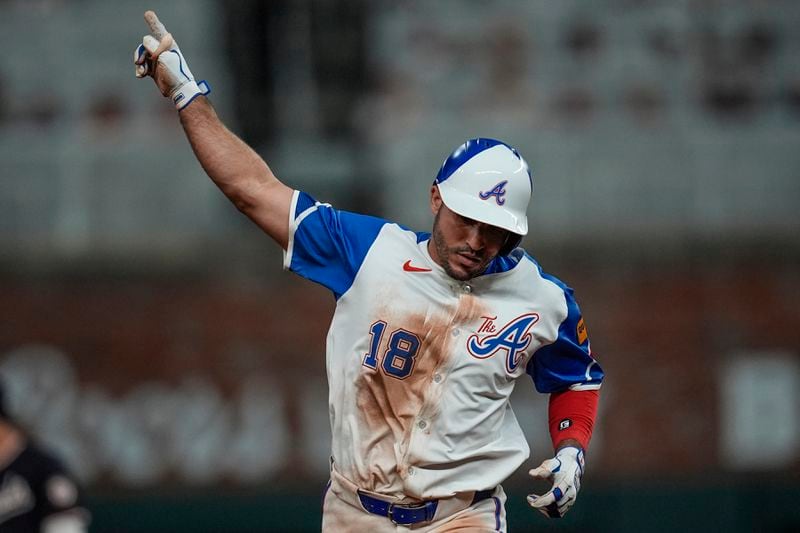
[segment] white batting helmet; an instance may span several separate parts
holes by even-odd
[[[533,181],[528,165],[515,148],[501,141],[487,138],[477,138],[469,140],[457,148],[444,162],[434,182],[438,187],[443,203],[457,214],[507,230],[516,236],[511,249],[517,245],[528,230],[526,211],[533,191]],[[510,252],[509,246],[504,246],[504,253]]]

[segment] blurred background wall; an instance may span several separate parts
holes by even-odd
[[[145,32],[142,12],[154,8],[178,41],[198,79],[210,80],[214,105],[227,124],[263,155],[282,180],[336,206],[391,218],[418,230],[429,229],[428,188],[443,159],[461,142],[476,135],[500,138],[518,147],[531,165],[536,186],[525,245],[543,266],[573,287],[586,317],[594,351],[608,375],[580,502],[563,522],[548,522],[525,508],[524,495],[534,490],[523,473],[552,453],[546,431],[546,399],[522,379],[512,402],[533,447],[530,462],[506,484],[513,531],[795,531],[800,525],[800,52],[800,4],[791,0],[608,0],[580,1],[376,0],[213,1],[0,0],[0,364],[12,411],[31,432],[63,456],[88,489],[96,531],[209,531],[318,530],[330,437],[327,421],[324,340],[334,301],[326,291],[281,270],[281,251],[224,200],[195,161],[171,106],[149,81],[134,79],[130,54]]]

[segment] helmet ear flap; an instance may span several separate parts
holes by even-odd
[[[498,253],[499,256],[506,256],[510,254],[513,250],[519,246],[522,240],[522,236],[514,233],[508,232],[508,234],[505,242],[501,248]]]

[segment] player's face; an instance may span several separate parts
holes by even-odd
[[[431,199],[431,207],[435,215],[431,241],[429,245],[431,256],[452,278],[462,281],[468,280],[482,273],[494,257],[496,257],[508,237],[508,231],[464,217],[450,210],[443,204],[435,186]]]

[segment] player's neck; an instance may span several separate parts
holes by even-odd
[[[435,247],[433,235],[431,235],[427,243],[427,250],[430,257],[436,264],[443,267],[442,262]]]

